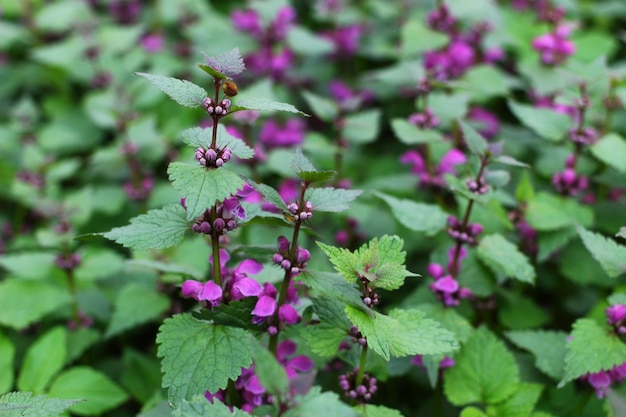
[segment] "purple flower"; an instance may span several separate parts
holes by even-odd
[[[164,39],[162,35],[157,33],[147,34],[142,37],[140,41],[141,47],[146,51],[150,53],[155,53],[161,51],[164,45]]]
[[[334,28],[332,31],[322,33],[322,36],[329,40],[334,44],[335,50],[334,52],[336,56],[343,57],[354,55],[358,49],[360,39],[364,31],[362,25],[356,24],[342,26]]]
[[[467,160],[466,156],[459,150],[454,148],[445,153],[441,160],[436,169],[437,173],[441,175],[449,173],[454,174],[456,165],[464,164]]]
[[[287,375],[290,380],[296,376],[298,372],[308,372],[313,368],[314,364],[312,360],[305,355],[301,355],[288,359],[288,357],[294,354],[297,349],[296,343],[288,339],[286,339],[279,344],[277,348],[277,360],[284,365]]]
[[[288,147],[300,145],[304,139],[304,133],[305,127],[304,122],[299,119],[288,119],[283,126],[278,124],[276,120],[272,119],[265,120],[265,122],[259,134],[259,140],[269,148]]]
[[[557,65],[561,63],[575,52],[575,45],[568,38],[572,31],[572,27],[567,25],[560,25],[552,32],[539,36],[532,41],[533,48],[539,52],[541,57],[541,62],[546,65],[551,66]]]
[[[258,300],[251,314],[257,317],[266,318],[272,316],[275,312],[277,307],[277,303],[274,297],[267,295],[261,295]]]
[[[605,313],[607,317],[607,321],[610,325],[614,325],[618,324],[623,321],[626,317],[626,305],[622,304],[616,304],[612,305],[605,310]]]
[[[601,399],[608,393],[608,389],[612,383],[611,378],[608,372],[604,371],[599,371],[601,372],[587,374],[586,378],[590,385],[596,390],[596,394],[599,399]]]
[[[256,37],[260,37],[262,35],[263,31],[261,24],[260,18],[255,10],[249,9],[251,10],[234,10],[231,14],[231,21],[234,27],[239,31],[249,33]]]
[[[416,151],[410,150],[401,156],[400,161],[405,164],[412,165],[412,173],[416,174],[420,179],[419,183],[421,187],[445,187],[444,175],[448,173],[454,174],[456,165],[465,163],[467,159],[463,153],[456,149],[452,149],[443,156],[434,173],[431,173],[427,168],[423,157]]]
[[[182,295],[187,298],[192,298],[198,301],[208,301],[211,306],[214,307],[220,304],[222,299],[222,288],[213,281],[208,281],[204,284],[198,281],[192,280],[186,280],[182,286]]]
[[[278,313],[279,321],[288,325],[296,324],[296,323],[300,322],[301,318],[297,311],[292,305],[288,304],[284,304],[279,307]]]
[[[486,139],[491,139],[499,133],[500,129],[500,125],[497,117],[486,109],[478,106],[474,106],[468,111],[467,115],[468,119],[478,122],[481,126],[478,130]]]

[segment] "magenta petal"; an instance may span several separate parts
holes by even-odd
[[[245,259],[247,260],[242,261],[239,265],[235,270],[235,274],[248,274],[255,275],[259,273],[263,270],[263,265],[255,260],[249,259]]]
[[[182,293],[183,297],[198,299],[199,295],[202,290],[204,284],[200,282],[193,280],[186,280],[182,286]]]
[[[454,165],[462,164],[466,162],[466,156],[460,151],[456,149],[450,149],[442,158],[438,166],[437,171],[440,173],[454,173]]]
[[[263,286],[255,280],[248,278],[242,278],[236,282],[233,286],[233,298],[238,299],[243,298],[237,296],[240,295],[244,297],[255,296],[260,295],[263,291]],[[236,297],[235,293],[239,293]]]
[[[213,301],[220,300],[222,296],[222,288],[213,281],[208,281],[204,286],[200,295],[199,300]]]
[[[399,161],[404,164],[412,165],[416,171],[421,172],[424,170],[424,161],[421,155],[417,151],[413,150],[409,150],[402,155]]]
[[[453,277],[448,275],[439,279],[433,283],[433,287],[437,290],[446,293],[455,293],[459,289],[459,285],[457,281]]]
[[[286,357],[291,355],[295,353],[297,348],[297,344],[291,340],[286,339],[280,343],[277,348],[277,353],[276,355],[278,360],[282,362],[286,359]]]
[[[299,315],[294,307],[289,304],[285,304],[280,306],[278,314],[281,322],[289,325],[298,323],[301,319],[300,315]]]
[[[293,369],[300,372],[308,372],[313,368],[314,364],[310,358],[305,355],[299,355],[287,361],[286,367]]]
[[[265,389],[261,383],[256,375],[253,375],[246,381],[245,386],[245,390],[257,395],[261,394],[265,392]]]
[[[266,295],[262,295],[258,300],[251,314],[255,315],[259,317],[268,317],[273,315],[276,310],[277,304],[275,299]]]

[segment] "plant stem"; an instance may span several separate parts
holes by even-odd
[[[78,325],[80,321],[80,315],[78,301],[76,295],[77,291],[76,290],[76,285],[73,268],[69,270],[66,270],[66,274],[68,285],[69,290],[72,298],[72,311],[74,319]]]
[[[213,260],[213,279],[216,284],[220,286],[222,285],[221,274],[221,270],[220,255],[219,251],[220,247],[219,242],[219,234],[214,231],[211,235],[212,250]],[[217,215],[217,208],[215,204],[211,210],[211,214],[210,218],[213,225]]]
[[[356,376],[355,381],[355,387],[358,387],[362,382],[364,375],[365,371],[365,367],[367,358],[368,346],[369,345],[365,344],[362,349],[359,366],[359,370]]]
[[[578,402],[574,411],[572,414],[572,417],[579,417],[583,415],[583,412],[592,394],[592,390],[591,389],[587,389],[585,393],[583,395]]]

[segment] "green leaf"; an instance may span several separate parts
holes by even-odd
[[[319,324],[311,324],[303,328],[301,334],[306,341],[309,348],[315,353],[325,358],[329,358],[337,355],[339,345],[347,335],[351,324],[348,320],[344,310],[345,303],[332,298],[322,297],[312,299],[313,303],[312,308],[319,319]]]
[[[622,227],[620,229],[616,234],[616,237],[620,237],[626,239],[626,226]]]
[[[143,354],[127,347],[123,355],[124,373],[120,376],[120,381],[129,392],[139,401],[144,404],[150,400],[155,391],[160,390],[161,380],[160,364],[157,359]]]
[[[233,154],[239,158],[244,159],[248,159],[254,157],[254,150],[247,145],[244,141],[229,134],[225,127],[222,125],[218,125],[217,134],[217,145],[220,150],[226,147],[230,148]],[[212,141],[212,128],[207,128],[195,127],[184,130],[181,134],[182,140],[187,144],[194,147],[200,147],[209,148]]]
[[[367,339],[369,347],[387,360],[392,356],[399,357],[419,354],[425,355],[450,352],[458,348],[458,344],[455,339],[453,334],[447,330],[439,327],[439,323],[433,320],[424,317],[424,313],[417,310],[407,310],[395,309],[390,312],[388,316],[375,312],[371,314],[351,306],[346,306],[345,310],[349,319]]]
[[[327,392],[321,393],[320,387],[313,387],[306,395],[294,397],[295,406],[282,415],[285,417],[317,417],[321,416],[344,417],[357,417],[360,415],[346,404],[340,400],[336,394],[332,392]]]
[[[581,205],[576,200],[541,192],[529,201],[525,213],[525,217],[529,224],[535,229],[541,231],[553,230],[577,224],[587,227],[593,225],[593,212],[590,207]]]
[[[245,183],[244,179],[237,174],[224,168],[208,169],[199,165],[194,165],[178,162],[171,162],[168,167],[168,175],[174,189],[184,198],[187,209],[187,219],[192,220],[198,217],[207,209],[215,205],[217,201],[221,201],[229,197],[243,187]]]
[[[303,97],[311,109],[313,114],[323,121],[326,122],[330,122],[334,120],[339,112],[339,108],[335,102],[329,99],[307,91],[302,92]]]
[[[150,249],[160,249],[175,246],[182,242],[185,233],[189,228],[185,216],[185,209],[179,204],[172,204],[159,209],[150,210],[146,213],[131,219],[129,225],[115,228],[108,232],[101,234],[106,238],[138,251],[144,251]]]
[[[138,72],[135,73],[147,79],[176,102],[186,107],[200,107],[204,99],[208,97],[208,93],[202,88],[188,81],[174,78]]]
[[[313,211],[322,212],[340,212],[348,210],[351,204],[362,192],[362,190],[356,190],[338,189],[330,187],[323,188],[310,188],[305,191],[305,200],[310,201],[313,207]]]
[[[334,45],[330,40],[323,38],[301,26],[292,26],[287,33],[287,44],[291,50],[295,52],[299,56],[317,56],[332,53],[334,49]]]
[[[20,391],[25,391],[32,392],[36,394],[43,393],[51,380],[64,366],[66,358],[66,329],[60,326],[56,326],[38,338],[37,341],[30,346],[25,355],[17,382],[17,386]]]
[[[517,200],[523,203],[527,203],[533,199],[534,195],[534,190],[528,171],[524,171],[518,184],[515,192],[515,196]]]
[[[277,190],[270,186],[265,184],[260,184],[255,182],[251,180],[248,180],[249,184],[253,186],[266,200],[268,202],[272,204],[283,212],[287,212],[287,207],[283,199],[280,195]]]
[[[429,143],[442,142],[443,138],[442,134],[434,130],[425,130],[421,129],[404,119],[396,118],[391,120],[391,126],[395,136],[401,142],[407,145],[411,145]]]
[[[172,318],[166,319],[157,336],[158,350],[158,356],[162,358],[163,386],[169,388],[168,397],[171,404],[178,405],[184,399],[190,399],[198,395],[202,395],[207,391],[214,393],[226,387],[229,379],[236,379],[241,373],[242,369],[250,366],[252,362],[251,352],[256,348],[256,343],[247,332],[241,329],[213,324],[196,320],[188,314],[178,314]]]
[[[220,401],[215,401],[212,403],[202,396],[203,397],[197,397],[190,401],[185,399],[181,401],[173,411],[172,413],[173,417],[248,417],[251,415],[235,407],[234,406],[232,412],[230,408]]]
[[[13,387],[14,377],[14,362],[16,349],[11,340],[0,331],[0,394],[3,394],[7,392]],[[1,411],[1,404],[0,409]]]
[[[203,52],[205,59],[207,65],[199,65],[202,69],[206,71],[205,66],[213,71],[211,72],[207,72],[217,78],[223,79],[235,75],[239,74],[245,70],[245,65],[242,57],[239,51],[239,47],[216,56],[209,56]]]
[[[441,323],[442,327],[453,332],[457,340],[462,343],[465,343],[472,333],[473,328],[466,318],[461,315],[454,309],[445,307],[440,303],[436,304],[425,304],[418,306],[420,311],[424,312],[429,317]]]
[[[63,399],[80,398],[86,400],[71,407],[71,413],[81,415],[98,415],[108,410],[114,409],[128,399],[128,394],[101,372],[95,370],[88,367],[81,366],[72,368],[59,375],[53,383],[49,390],[48,395]]]
[[[289,380],[284,368],[276,359],[272,353],[263,346],[258,345],[253,353],[254,365],[254,370],[260,382],[269,394],[281,396],[280,395],[287,392],[289,387]]]
[[[463,121],[459,120],[458,122],[463,132],[464,138],[467,145],[470,151],[475,154],[480,156],[484,155],[484,154],[488,147],[487,141],[471,126]]]
[[[297,148],[290,162],[290,166],[298,175],[303,172],[315,172],[317,171],[310,161],[302,152],[301,148]]]
[[[230,113],[242,110],[269,111],[269,112],[280,111],[300,114],[308,117],[309,115],[299,110],[291,104],[280,102],[278,102],[263,98],[250,98],[240,100],[231,107]]]
[[[614,278],[626,272],[626,247],[620,245],[613,240],[597,233],[591,232],[581,227],[576,228],[585,246],[591,253],[596,261],[598,261],[606,273],[612,278]]]
[[[500,404],[496,404],[494,408],[496,416],[517,417],[528,417],[533,410],[539,398],[544,387],[542,385],[534,383],[521,382],[513,395]]]
[[[511,277],[520,281],[528,283],[534,283],[535,277],[535,272],[527,257],[519,251],[517,247],[502,236],[498,234],[493,234],[484,237],[481,239],[477,248],[477,254],[480,260],[496,272],[503,271],[507,277]]]
[[[363,416],[370,417],[403,417],[403,414],[397,410],[393,409],[380,405],[366,404],[358,405],[353,407],[356,412],[363,411]]]
[[[448,43],[448,37],[441,33],[429,29],[422,20],[423,19],[412,18],[403,25],[401,31],[401,51],[403,57],[414,56],[429,50],[439,49]],[[421,41],[416,42],[417,38]]]
[[[426,235],[431,236],[443,230],[446,226],[448,214],[443,211],[436,205],[424,204],[405,199],[400,199],[378,192],[373,193],[381,199],[390,207],[395,218],[403,225],[411,230],[425,233]]]
[[[378,135],[380,128],[380,121],[381,113],[380,109],[373,109],[351,114],[345,118],[342,130],[342,134],[349,142],[357,144],[366,144],[374,141]]]
[[[565,360],[565,370],[563,378],[559,384],[559,387],[572,380],[588,373],[594,373],[604,370],[608,370],[615,366],[626,362],[626,345],[620,340],[618,336],[608,330],[607,326],[602,326],[592,319],[582,318],[574,322],[571,337],[567,344],[567,352]]]
[[[508,101],[509,108],[524,125],[532,130],[541,137],[553,141],[558,141],[564,138],[572,126],[572,121],[570,117],[564,114],[558,113],[554,110],[516,103],[513,101]]]
[[[506,165],[517,167],[529,168],[531,166],[526,163],[519,161],[512,157],[504,155],[502,155],[494,158],[493,159],[494,162],[498,162],[503,164]]]
[[[362,301],[359,291],[352,285],[339,275],[334,273],[307,270],[303,274],[298,277],[301,282],[309,287],[311,291],[315,293],[320,298],[326,298],[359,308],[366,309]],[[324,250],[320,243],[317,244]],[[338,249],[336,248],[329,247],[333,249]]]
[[[517,346],[531,352],[535,358],[535,364],[542,372],[556,380],[560,380],[563,375],[565,363],[567,333],[558,331],[539,330],[508,331],[505,336]]]
[[[65,400],[54,398],[49,398],[45,395],[40,395],[33,397],[31,392],[11,392],[4,395],[0,396],[0,414],[4,417],[54,417],[58,416],[68,408],[82,400],[78,399]]]
[[[610,133],[602,138],[590,147],[591,153],[597,158],[606,164],[623,173],[626,173],[626,164],[623,163],[626,161],[626,142],[618,133]]]
[[[0,324],[13,329],[20,330],[37,321],[70,303],[71,298],[67,290],[59,288],[53,285],[44,282],[13,279],[5,279],[0,285]]]
[[[473,403],[488,404],[493,404],[503,401],[515,392],[519,382],[519,371],[513,356],[499,339],[485,327],[481,327],[474,332],[460,352],[455,355],[455,366],[447,370],[444,380],[444,391],[449,401],[456,406],[460,406]]]
[[[511,87],[515,82],[496,67],[491,65],[478,65],[469,69],[462,79],[454,83],[461,89],[471,95],[473,102],[479,102],[488,100],[496,96],[507,96]]]
[[[299,173],[300,179],[308,184],[313,184],[319,182],[325,182],[335,177],[337,171],[327,170],[321,171],[303,171]]]
[[[137,283],[130,283],[123,288],[118,294],[114,303],[114,310],[105,335],[108,338],[129,329],[159,318],[168,308],[170,303],[168,297],[156,291],[155,287]]]
[[[39,279],[48,277],[54,265],[55,256],[53,253],[37,252],[23,252],[12,254],[3,254],[0,260],[0,266],[11,272],[12,276],[29,279]]]
[[[66,365],[71,363],[80,357],[88,348],[92,346],[101,339],[101,333],[93,328],[80,328],[67,333],[67,350]]]
[[[258,325],[252,323],[252,313],[257,301],[257,297],[247,297],[241,300],[233,301],[227,304],[222,304],[216,307],[211,310],[207,309],[202,309],[201,311],[192,313],[193,317],[200,320],[210,321],[216,324],[244,329],[250,331],[257,332],[263,328]]]
[[[517,294],[504,293],[504,301],[498,310],[498,315],[500,322],[503,326],[512,330],[519,330],[539,327],[545,325],[551,318],[548,313],[531,299]]]
[[[489,417],[488,415],[483,412],[483,411],[476,407],[471,406],[464,408],[461,412],[460,417]]]

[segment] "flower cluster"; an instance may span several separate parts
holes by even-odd
[[[425,188],[431,187],[436,188],[444,188],[446,185],[445,174],[455,174],[455,166],[463,164],[467,161],[466,156],[460,150],[452,148],[441,159],[437,166],[433,170],[429,169],[426,162],[420,153],[414,150],[409,150],[400,157],[400,162],[412,166],[412,173],[419,177],[419,186]]]
[[[216,117],[221,117],[226,115],[231,107],[232,103],[231,103],[230,99],[224,98],[216,103],[209,96],[203,100],[202,104],[202,108],[210,115]]]
[[[202,166],[209,168],[218,168],[222,166],[232,158],[232,150],[227,147],[220,149],[214,150],[216,149],[210,148],[206,149],[202,147],[197,147],[195,153],[195,158],[199,163]]]
[[[287,147],[291,147],[299,145],[304,141],[305,124],[302,120],[293,118],[286,120],[284,124],[280,124],[274,119],[269,118],[265,121],[259,133],[259,141],[269,149]]]
[[[596,391],[596,396],[600,399],[604,397],[608,392],[611,385],[615,383],[622,383],[626,377],[626,363],[615,366],[609,370],[603,370],[593,373],[589,373],[581,377],[580,379],[589,383]]]
[[[71,252],[69,253],[58,254],[55,259],[56,266],[63,270],[68,271],[72,271],[80,264],[82,259],[80,254],[76,252]]]
[[[483,230],[483,226],[478,223],[472,223],[466,225],[454,216],[449,216],[447,220],[448,227],[447,232],[456,242],[463,244],[467,244],[471,246],[476,246],[477,242],[477,237]]]
[[[279,306],[277,301],[278,293],[275,287],[270,283],[265,283],[259,297],[254,309],[251,314],[253,315],[252,322],[258,325],[268,324],[267,330],[270,335],[277,334],[280,324],[287,325],[295,324],[301,321],[301,317],[293,305],[299,304],[299,300],[297,288],[290,282],[287,292],[285,303]],[[278,324],[274,319],[277,312]]]
[[[541,61],[544,65],[551,66],[559,65],[575,52],[575,46],[572,41],[568,39],[572,31],[572,27],[565,24],[561,24],[556,27],[554,31],[540,36],[536,38],[532,41],[532,47],[540,53]]]
[[[275,264],[288,271],[294,276],[297,275],[306,268],[306,264],[310,259],[310,253],[307,249],[300,247],[297,248],[294,259],[290,259],[290,252],[289,254],[290,242],[285,236],[280,236],[278,239],[278,243],[277,247],[278,251],[274,254],[272,259]]]
[[[352,371],[339,376],[339,387],[343,390],[346,397],[357,401],[361,403],[365,403],[370,401],[373,395],[377,390],[377,379],[366,372],[362,377],[362,381],[357,385],[356,378],[358,374],[359,368],[357,368]]]
[[[438,126],[440,123],[440,119],[435,116],[431,109],[427,108],[422,112],[413,113],[408,119],[410,123],[411,123],[422,129],[431,129]]]
[[[212,210],[207,208],[202,215],[195,220],[192,226],[192,230],[196,233],[200,233],[209,235],[219,236],[237,228],[237,219],[241,220],[245,219],[246,214],[244,209],[241,205],[238,197],[234,196],[224,200],[221,204],[217,205],[215,212],[215,216],[213,216]]]
[[[428,267],[428,273],[436,280],[428,285],[431,290],[436,296],[447,307],[449,307],[458,305],[461,299],[469,298],[471,296],[471,292],[469,289],[461,287],[458,281],[450,274],[445,274],[444,267],[436,263],[431,263]]]

